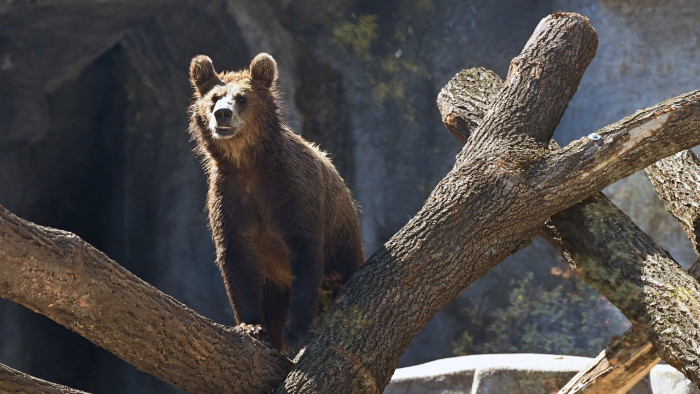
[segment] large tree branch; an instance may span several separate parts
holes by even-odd
[[[4,273],[0,278],[0,296],[12,300],[48,317],[110,351],[139,369],[182,389],[195,392],[265,391],[277,385],[291,368],[291,363],[270,346],[237,329],[225,327],[205,318],[136,277],[74,234],[41,226],[22,220],[0,206],[0,270]]]
[[[655,350],[645,334],[645,330],[638,326],[631,329],[621,337],[613,339],[609,347],[599,355],[595,361],[569,382],[561,392],[609,392],[616,391],[625,392],[649,372],[659,359]],[[461,140],[460,136],[468,136],[471,128],[478,126],[487,109],[493,91],[500,89],[500,81],[496,75],[482,69],[470,69],[457,74],[443,89],[438,97],[438,106],[448,129]],[[698,217],[697,207],[700,200],[700,185],[696,160],[691,151],[686,152],[661,160],[646,170],[656,169],[653,173],[656,179],[655,185],[660,192],[667,206],[671,206],[674,213],[681,221],[685,221],[686,232],[690,235],[698,234],[698,230],[691,227]],[[589,234],[595,235],[598,242],[610,242],[610,237],[615,236],[622,245],[632,243],[637,238],[649,238],[638,229],[632,233],[614,234],[610,232],[606,234],[599,233],[600,228],[587,228]],[[570,234],[575,234],[579,228],[586,228],[586,223],[568,222],[560,222],[557,226],[565,226]],[[617,211],[609,218],[611,222],[632,223],[625,215]],[[626,263],[632,265],[645,263],[641,255],[628,255],[622,258],[627,258]],[[597,206],[596,202],[589,199],[579,205],[593,211],[606,208]],[[665,259],[664,264],[677,274],[681,270],[675,261]],[[592,255],[588,258],[600,260],[605,259],[605,255]],[[570,242],[586,242],[591,240],[580,238]],[[583,270],[596,269],[588,265],[578,269]],[[665,253],[660,247],[654,246],[657,252]],[[619,297],[612,302],[624,301],[624,297]],[[618,305],[621,309],[625,310],[626,305]],[[591,283],[595,288],[597,283]],[[692,342],[685,345],[692,346]]]
[[[307,350],[285,382],[285,391],[302,390],[324,392],[340,387],[350,390],[381,391],[388,381],[399,358],[410,341],[432,316],[465,288],[509,255],[529,242],[547,218],[658,159],[700,143],[700,137],[693,128],[700,119],[700,92],[694,92],[630,117],[601,131],[602,141],[581,140],[560,151],[548,153],[546,144],[594,51],[596,38],[586,19],[576,15],[558,13],[543,20],[521,55],[514,61],[502,90],[482,123],[468,140],[455,167],[435,189],[419,213],[354,275]]]
[[[609,346],[599,354],[595,361],[569,381],[559,393],[609,392],[611,387],[626,381],[626,387],[630,387],[643,378],[660,359],[657,352],[643,330],[633,327],[620,337],[613,338]],[[646,168],[645,172],[670,213],[679,220],[686,233],[695,247],[696,253],[700,256],[698,245],[700,230],[700,160],[690,151],[685,151],[661,160]],[[689,274],[700,281],[700,270],[690,268]],[[700,260],[693,266],[698,267]]]
[[[670,258],[667,252],[658,246],[604,196],[599,195],[552,217],[550,232],[574,267],[579,277],[601,292],[614,304],[648,337],[664,360],[682,372],[697,385],[700,385],[700,297],[700,284]],[[576,229],[576,223],[585,224]]]
[[[643,170],[667,209],[680,223],[684,231],[693,245],[697,256],[700,257],[700,158],[691,151],[687,150],[657,162]],[[696,130],[700,134],[700,127]]]
[[[85,392],[77,390],[64,386],[37,378],[13,369],[3,364],[0,364],[0,392],[7,393],[32,393],[55,394],[86,394]]]

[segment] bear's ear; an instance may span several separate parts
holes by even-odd
[[[273,57],[266,53],[259,53],[252,61],[250,65],[250,73],[253,80],[258,82],[269,89],[276,80],[277,80],[278,76],[277,64]]]
[[[198,55],[193,58],[190,65],[190,80],[197,93],[201,96],[203,96],[216,85],[221,82],[214,68],[212,61],[208,56],[202,55]]]

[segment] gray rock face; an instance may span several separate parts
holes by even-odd
[[[278,60],[289,122],[296,130],[328,150],[361,206],[366,254],[370,255],[416,212],[434,186],[451,167],[460,144],[442,126],[434,101],[441,87],[460,69],[482,65],[505,77],[510,59],[517,55],[541,18],[559,8],[588,14],[601,39],[598,53],[554,136],[564,144],[640,108],[698,87],[700,3],[693,0],[674,0],[670,2],[593,0],[485,1],[460,2],[451,0],[370,2],[301,0],[292,2],[217,0],[203,3],[190,0],[125,2],[116,0],[51,2],[3,2],[0,6],[0,204],[29,220],[77,233],[136,274],[206,316],[226,325],[235,323],[214,258],[204,210],[205,178],[188,142],[186,110],[191,94],[187,73],[190,58],[199,53],[210,55],[218,70],[244,68],[257,52],[268,51]],[[165,392],[172,390],[59,326],[8,301],[0,300],[0,362],[49,380],[94,392]],[[506,290],[521,282],[525,271],[533,272],[533,283],[568,284],[549,272],[557,265],[556,252],[538,240],[473,285],[426,326],[400,361],[405,366],[452,355],[454,344],[465,329],[480,324],[473,316],[492,321],[509,302]],[[619,333],[621,324],[583,328],[574,335],[584,341]],[[529,324],[538,333],[544,322],[529,315],[506,329],[518,337]],[[600,321],[620,321],[618,312],[604,306],[589,312]],[[672,252],[684,256],[681,232],[672,237],[663,232]]]
[[[593,360],[593,358],[536,354],[493,354],[467,356],[444,359],[410,367],[397,369],[384,393],[389,394],[443,394],[452,393],[497,394],[503,393],[520,394],[555,393],[562,387],[580,370]],[[700,392],[682,373],[667,365],[656,365],[648,376],[631,388],[629,394],[696,394]]]

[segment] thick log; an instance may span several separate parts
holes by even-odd
[[[85,392],[40,379],[13,369],[3,364],[0,364],[0,392],[7,393],[32,393],[55,394],[86,394]]]
[[[527,244],[548,217],[580,201],[615,181],[647,166],[658,159],[699,143],[700,137],[693,128],[700,119],[700,91],[688,94],[638,113],[601,131],[601,140],[582,139],[559,151],[548,152],[546,145],[584,70],[593,55],[596,38],[586,19],[577,15],[558,13],[543,20],[521,54],[513,62],[503,88],[482,123],[468,140],[455,167],[435,189],[419,213],[378,251],[351,280],[322,325],[317,335],[286,380],[283,392],[381,391],[388,381],[399,358],[411,340],[432,316],[465,288],[509,255]]]
[[[609,393],[610,389],[624,382],[627,390],[646,375],[651,368],[660,361],[656,350],[643,331],[633,327],[620,337],[612,339],[610,345],[585,369],[578,373],[565,387],[560,390],[560,394],[568,393]],[[679,221],[695,248],[696,252],[700,257],[698,246],[700,227],[700,161],[692,151],[685,151],[659,161],[646,168],[644,171],[670,213]],[[687,272],[700,282],[700,259]]]
[[[552,217],[548,230],[576,271],[578,276],[603,294],[624,313],[651,342],[664,360],[685,374],[696,386],[700,384],[700,284],[676,263],[671,258],[666,251],[659,247],[603,195],[590,197],[586,202],[595,204],[595,210],[588,204],[580,204]],[[576,229],[577,223],[586,225]]]
[[[700,159],[693,151],[687,150],[657,162],[643,170],[667,209],[680,223],[684,231],[693,245],[697,256],[700,257]]]
[[[604,393],[613,392],[626,392],[645,376],[659,360],[656,350],[648,339],[643,329],[634,327],[620,337],[613,338],[609,346],[585,369],[578,373],[559,393],[588,392]],[[455,135],[469,136],[469,129],[478,126],[488,109],[490,97],[502,87],[498,78],[472,78],[473,75],[493,75],[482,69],[470,69],[457,74],[445,87],[438,97],[438,106],[448,129]],[[699,233],[697,229],[692,227],[692,223],[696,223],[699,214],[697,209],[700,198],[700,168],[697,164],[697,159],[689,150],[660,161],[646,169],[647,173],[652,169],[656,187],[664,201],[675,215],[685,221],[684,227],[689,236]],[[569,233],[574,234],[578,227],[585,226],[585,223],[558,223],[568,227]],[[618,211],[613,220],[625,222],[630,220]],[[633,255],[628,264],[644,264],[643,260]],[[668,260],[664,262],[675,271],[681,269],[674,261]],[[459,92],[459,99],[471,100],[461,105],[452,92]],[[627,234],[618,234],[621,243],[628,243]],[[596,210],[595,202],[588,201],[581,204],[589,204],[588,210]],[[456,113],[460,105],[470,111]],[[449,129],[457,125],[468,129],[456,130]],[[479,93],[473,95],[463,92],[470,89]],[[643,236],[640,230],[633,234],[634,238]],[[601,259],[603,255],[590,257]],[[593,234],[598,230],[588,229]],[[655,248],[662,251],[660,247]]]
[[[238,328],[225,327],[199,315],[187,307],[132,274],[75,235],[68,232],[39,226],[19,218],[0,206],[0,295],[23,305],[50,318],[113,353],[141,370],[184,390],[195,392],[261,392],[276,387],[291,367],[291,362],[269,345],[252,337]]]
[[[466,143],[472,131],[476,129],[481,123],[490,104],[494,102],[503,85],[501,78],[492,71],[482,68],[471,68],[460,72],[447,83],[441,90],[437,99],[437,103],[443,122],[447,128],[462,144]]]

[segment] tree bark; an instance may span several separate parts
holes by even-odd
[[[640,327],[633,327],[621,337],[613,338],[610,345],[585,369],[578,373],[559,393],[586,392],[608,393],[613,392],[625,393],[648,373],[651,368],[660,360],[655,350]],[[471,69],[460,72],[444,87],[438,97],[438,106],[448,129],[457,136],[469,136],[470,130],[478,126],[487,110],[493,92],[497,92],[501,86],[500,80],[486,69]],[[652,171],[655,178],[655,185],[665,203],[680,220],[685,222],[684,227],[689,236],[699,234],[698,229],[692,227],[692,223],[698,223],[698,201],[700,201],[700,167],[693,152],[687,151],[662,160],[647,168],[648,175]],[[568,232],[573,233],[586,223],[558,223],[567,227]],[[644,264],[644,260],[632,258],[627,264]],[[616,214],[615,221],[630,221],[624,215]],[[618,235],[620,244],[632,241],[627,237]],[[672,266],[676,271],[677,262],[668,260],[666,264]],[[639,230],[633,234],[634,238],[645,236]],[[589,210],[598,210],[594,202]],[[589,257],[602,260],[603,255]],[[597,229],[588,229],[592,233],[596,233]],[[467,107],[469,111],[460,110]]]
[[[435,189],[419,213],[355,274],[323,323],[317,335],[286,380],[283,392],[349,392],[353,391],[380,392],[388,382],[399,358],[411,340],[433,315],[469,285],[509,255],[526,245],[549,216],[580,201],[613,182],[649,165],[658,159],[700,142],[700,136],[694,130],[700,119],[699,106],[700,92],[694,92],[637,113],[600,131],[601,140],[583,139],[553,153],[545,148],[595,49],[597,39],[587,20],[577,15],[558,13],[542,20],[520,56],[514,59],[503,88],[481,124],[467,141],[454,168]]]
[[[700,257],[700,159],[693,151],[688,150],[661,160],[643,170],[667,209],[680,223],[684,231],[693,245],[697,256]]]
[[[269,345],[255,339],[238,328],[225,327],[205,318],[136,277],[74,234],[33,224],[19,218],[0,206],[0,270],[4,273],[0,278],[0,296],[10,299],[48,317],[113,353],[141,370],[184,390],[195,392],[261,392],[277,386],[291,367],[291,362]]]
[[[548,230],[576,271],[578,276],[603,294],[624,313],[651,342],[665,361],[685,374],[692,381],[700,387],[700,284],[672,260],[666,251],[660,248],[629,219],[601,194],[590,198],[584,203],[553,216]],[[574,229],[576,223],[586,223],[585,227]],[[592,204],[596,204],[594,212]]]
[[[462,144],[466,144],[471,134],[481,123],[489,107],[495,100],[503,85],[501,78],[492,71],[482,68],[470,68],[462,71],[450,80],[441,90],[437,99],[437,103],[443,122],[447,128]]]
[[[652,367],[660,360],[652,346],[643,333],[633,327],[621,337],[613,338],[609,346],[590,364],[576,375],[559,393],[582,392],[586,391],[604,393],[625,393],[647,374]],[[464,70],[456,75],[441,91],[436,102],[448,130],[464,144],[473,129],[479,126],[495,95],[500,89],[502,85],[500,78],[490,71],[479,68]],[[548,234],[541,233],[546,239]]]
[[[633,327],[620,337],[612,339],[610,345],[598,355],[595,361],[569,381],[559,393],[608,393],[612,387],[624,382],[627,390],[644,377],[660,360],[655,349],[643,331]],[[679,220],[699,256],[698,242],[700,233],[700,161],[694,153],[688,150],[661,160],[648,167],[644,171],[670,213]],[[692,276],[700,282],[699,259],[688,272]]]
[[[13,369],[3,364],[0,364],[0,392],[7,393],[33,393],[56,394],[86,394],[85,392],[40,379]]]

